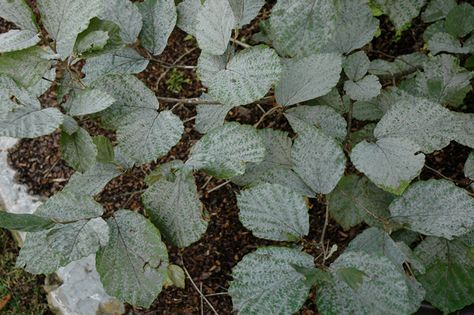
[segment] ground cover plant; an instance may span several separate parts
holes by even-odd
[[[59,132],[60,156],[75,172],[60,191],[50,197],[31,215],[0,214],[0,227],[29,232],[15,264],[34,274],[49,274],[75,260],[97,253],[96,266],[107,293],[136,307],[149,308],[164,288],[190,286],[199,291],[210,312],[218,313],[186,270],[182,260],[171,259],[170,248],[188,248],[208,234],[213,220],[202,201],[216,196],[198,194],[214,178],[224,182],[207,192],[211,193],[231,182],[236,188],[237,215],[243,227],[261,242],[232,265],[231,281],[221,284],[238,314],[294,314],[303,307],[324,314],[413,314],[426,302],[448,314],[474,303],[474,201],[470,185],[474,175],[474,154],[465,155],[463,180],[452,179],[427,164],[455,144],[467,153],[474,147],[474,124],[472,90],[474,7],[467,2],[444,1],[282,0],[274,2],[237,0],[149,0],[133,3],[127,0],[38,0],[31,3],[7,0],[0,3],[0,16],[17,27],[0,35],[0,135],[21,138],[36,138]],[[375,59],[369,48],[384,33],[379,21],[393,23],[396,38],[402,38],[415,18],[421,19],[426,26],[421,51]],[[121,208],[105,208],[100,194],[115,179],[127,176],[140,176],[144,186],[127,194],[140,199],[136,208],[125,202]],[[157,95],[146,84],[149,65],[166,68],[168,91],[179,95],[193,82],[182,71],[195,71],[206,93],[192,98]],[[180,64],[183,55],[170,63],[160,59],[176,26],[188,34],[184,41],[196,41],[201,53],[196,66]],[[161,161],[187,134],[190,127],[200,134],[185,156]],[[353,234],[344,249],[328,240],[330,219]],[[262,110],[254,124],[244,123],[233,114]],[[37,100],[53,89],[58,107]],[[175,112],[190,106],[196,115],[184,120]],[[257,31],[241,36],[259,13]],[[101,127],[101,135],[90,135],[88,123]],[[311,219],[316,207],[323,210],[321,218]],[[271,119],[284,121],[273,126],[267,123]],[[425,169],[439,176],[422,176]],[[310,232],[319,228],[318,239]]]

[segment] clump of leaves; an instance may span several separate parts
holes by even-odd
[[[472,73],[464,68],[459,53],[472,58],[473,6],[452,1],[429,1],[421,16],[429,25],[424,37],[432,54],[412,53],[391,60],[370,60],[363,49],[377,33],[379,22],[372,13],[387,14],[399,31],[404,29],[428,1],[392,1],[322,0],[278,1],[251,46],[232,39],[232,33],[253,20],[264,5],[264,0],[184,0],[176,6],[173,0],[147,0],[135,4],[127,0],[102,1],[37,0],[41,20],[52,41],[50,47],[40,46],[41,34],[31,9],[22,1],[2,1],[0,15],[19,28],[0,35],[0,135],[21,138],[40,137],[61,128],[61,153],[66,162],[77,171],[63,190],[46,201],[33,215],[0,214],[0,227],[29,232],[16,264],[35,274],[48,273],[90,254],[97,254],[97,268],[106,291],[124,302],[148,308],[165,285],[183,286],[184,271],[170,263],[165,243],[184,248],[199,240],[209,226],[193,175],[197,170],[243,187],[237,196],[240,222],[257,237],[283,243],[256,249],[235,266],[228,293],[240,314],[292,314],[300,309],[314,286],[319,313],[327,314],[410,314],[416,312],[424,299],[448,314],[474,302],[474,200],[470,191],[446,179],[419,180],[427,156],[455,141],[474,149],[474,115],[462,112],[469,106],[464,100],[472,88]],[[140,45],[152,56],[161,54],[175,25],[196,38],[201,52],[196,71],[208,91],[197,100],[158,97],[134,76],[159,58],[143,57],[135,48]],[[105,219],[103,207],[93,199],[109,181],[133,167],[158,160],[179,142],[184,131],[183,122],[170,110],[160,110],[160,101],[198,107],[195,128],[203,134],[186,161],[175,160],[159,166],[145,179],[148,187],[141,197],[147,216],[123,208]],[[330,255],[323,239],[318,245],[321,257],[314,257],[304,251],[310,228],[307,197],[324,204],[333,218],[346,230],[364,221],[368,226],[331,265],[326,263]],[[270,101],[273,106],[255,126],[225,121],[230,109],[244,105],[253,106]],[[116,132],[118,144],[114,147],[106,137],[92,138],[76,121],[80,118],[97,119],[101,125]],[[286,131],[259,127],[270,114],[284,115],[296,136],[291,138]],[[38,99],[56,80],[61,109],[42,107]],[[174,69],[166,85],[178,93],[186,79]],[[466,177],[473,179],[473,160],[471,155],[465,166]],[[368,122],[355,132],[354,120]],[[80,74],[73,65],[85,62]],[[314,222],[325,230],[325,222]]]
[[[169,77],[165,82],[168,90],[173,93],[178,94],[182,91],[184,83],[185,84],[190,84],[191,80],[185,77],[182,72],[177,69],[172,69],[169,75]]]

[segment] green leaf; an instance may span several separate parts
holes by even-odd
[[[354,100],[363,101],[367,101],[379,95],[382,87],[378,79],[375,75],[367,75],[361,80],[356,82],[348,80],[344,82],[344,89],[349,96]]]
[[[243,225],[253,233],[257,237],[271,240],[282,241],[292,241],[300,239],[309,233],[309,222],[308,207],[306,203],[306,199],[291,189],[282,185],[265,183],[243,191],[237,197],[237,204],[239,208],[239,218]]]
[[[391,62],[381,59],[376,59],[371,61],[368,71],[370,73],[378,76],[384,79],[391,79],[411,73],[416,70],[414,67],[418,68],[422,67],[424,62],[428,60],[428,57],[424,54],[419,52],[415,52],[410,54],[398,56],[395,60]]]
[[[229,3],[232,9],[235,19],[236,23],[235,27],[240,28],[245,25],[250,23],[258,14],[260,10],[265,4],[265,0],[229,0]]]
[[[403,138],[410,139],[421,147],[421,151],[425,153],[429,153],[442,148],[448,145],[450,141],[454,139],[454,135],[457,129],[456,120],[452,113],[441,105],[425,99],[404,95],[399,101],[393,104],[377,125],[374,132],[376,138],[381,139],[386,137],[395,138]]]
[[[391,0],[374,0],[374,3],[382,10],[384,14],[388,15],[390,19],[393,23],[397,31],[400,31],[416,17],[419,15],[421,8],[425,5],[426,0],[399,0],[395,1]]]
[[[50,251],[55,252],[60,255],[60,265],[64,266],[72,262],[96,253],[100,247],[105,246],[109,240],[109,229],[106,222],[101,217],[89,220],[83,220],[68,224],[61,224],[57,225],[47,232],[46,239],[50,247]]]
[[[360,101],[354,102],[353,107],[353,118],[363,121],[375,121],[380,119],[383,117],[384,113],[383,109],[379,107],[381,104],[377,101],[377,97],[368,101]]]
[[[80,55],[90,52],[97,51],[102,51],[106,45],[109,39],[109,34],[104,31],[99,30],[97,31],[93,31],[89,32],[81,38],[77,40],[74,50],[76,52]]]
[[[289,59],[284,62],[284,69],[281,79],[275,89],[275,94],[278,104],[287,106],[306,101],[322,96],[330,92],[332,88],[336,86],[340,76],[342,60],[340,56],[336,54],[315,54],[304,58],[298,59]]]
[[[105,290],[108,294],[133,305],[148,308],[160,293],[167,276],[168,256],[165,244],[161,240],[160,233],[149,221],[139,214],[125,210],[119,210],[107,222],[110,229],[110,239],[108,245],[98,250],[96,266]]]
[[[95,136],[93,137],[93,141],[97,149],[97,161],[103,163],[111,163],[114,161],[115,157],[114,149],[112,144],[110,140],[107,138],[103,136],[99,135],[100,136]]]
[[[101,205],[88,196],[79,196],[67,191],[64,191],[57,193],[51,197],[44,203],[38,207],[34,214],[43,217],[51,219],[57,223],[63,223],[65,224],[70,222],[95,218],[99,217],[103,214],[104,210]]]
[[[178,13],[177,21],[177,25],[180,29],[189,34],[195,36],[196,26],[197,20],[197,16],[196,12],[199,12],[201,8],[201,0],[184,0],[177,5],[177,15]]]
[[[53,274],[60,266],[60,254],[52,251],[48,243],[47,238],[48,231],[39,231],[41,232],[27,233],[26,236],[23,247],[21,249],[16,261],[16,267],[25,269],[28,272],[34,274]]]
[[[62,124],[61,126],[61,130],[69,135],[72,135],[78,131],[80,127],[77,122],[73,117],[66,115],[64,115],[64,119]]]
[[[134,74],[142,72],[147,68],[149,61],[144,58],[132,48],[125,47],[119,50],[114,51],[110,53],[100,55],[96,57],[88,58],[85,65],[82,70],[85,75],[84,82],[86,83],[90,83],[95,81],[101,77],[111,74]]]
[[[27,30],[22,31],[20,30],[11,30],[6,33],[0,34],[0,53],[5,53],[20,50],[34,46],[40,41],[40,39],[37,33],[33,31]]]
[[[207,85],[209,89],[209,95],[215,100],[223,104],[236,106],[248,104],[258,100],[265,96],[272,86],[279,81],[281,70],[280,61],[274,50],[262,45],[257,46],[245,49],[237,54],[227,62],[222,62],[222,57],[217,57],[204,53],[200,56],[198,66],[198,72],[203,79],[203,83]]]
[[[166,239],[170,241],[173,245],[180,247],[186,247],[199,240],[205,232],[207,228],[207,223],[203,218],[203,212],[204,206],[200,202],[194,178],[191,172],[182,171],[178,171],[174,180],[169,180],[165,178],[161,178],[146,190],[143,196],[143,202],[147,212],[150,217],[152,222],[160,229]]]
[[[63,115],[57,108],[49,108],[43,109],[35,108],[21,107],[10,112],[2,113],[0,110],[0,135],[17,138],[34,138],[49,134],[55,131],[63,122]]]
[[[434,34],[430,39],[428,43],[429,48],[432,54],[435,55],[441,52],[445,52],[457,54],[457,53],[462,54],[467,54],[471,50],[467,47],[461,47],[460,41],[456,38],[448,33],[440,32]]]
[[[53,56],[46,51],[36,46],[22,50],[5,53],[0,56],[0,74],[6,74],[16,81],[21,86],[27,88],[34,85],[39,81],[40,81],[45,72],[50,70],[52,64],[50,60]]]
[[[300,127],[308,124],[319,129],[328,136],[335,138],[341,141],[345,139],[347,132],[347,122],[340,114],[330,107],[322,105],[318,106],[298,106],[285,112],[285,116],[289,122],[293,130],[297,133],[302,129]]]
[[[348,112],[350,100],[347,96],[341,97],[337,88],[335,86],[330,92],[323,96],[317,98],[308,102],[309,105],[326,105],[335,109],[338,113],[343,114]]]
[[[0,227],[6,229],[19,231],[30,232],[38,232],[43,230],[47,230],[54,226],[54,222],[52,220],[38,216],[30,214],[17,214],[0,211]]]
[[[379,22],[372,14],[366,0],[335,0],[336,16],[335,29],[326,48],[323,50],[333,52],[333,51],[346,54],[356,49],[361,48],[372,40],[379,26]]]
[[[184,270],[179,266],[171,264],[168,267],[168,278],[171,283],[171,285],[173,285],[178,288],[185,289],[185,282],[186,278]]]
[[[228,292],[232,299],[233,304],[240,314],[244,315],[249,314],[292,314],[298,311],[303,305],[308,296],[311,285],[306,282],[306,277],[297,271],[293,266],[314,268],[313,257],[297,249],[281,247],[264,247],[258,249],[254,252],[247,255],[233,268],[232,274],[233,280],[230,285]]]
[[[456,37],[463,37],[469,34],[474,28],[474,8],[471,4],[467,3],[461,3],[450,10],[446,18],[445,25],[447,32]]]
[[[466,177],[472,180],[474,180],[474,151],[471,151],[464,165],[464,173]]]
[[[353,81],[358,81],[362,79],[365,75],[369,69],[370,61],[364,51],[359,51],[352,54],[346,58],[343,64],[344,71],[348,78]]]
[[[99,112],[104,110],[109,107],[115,102],[114,98],[105,92],[98,89],[90,88],[74,92],[70,96],[68,100],[63,106],[68,111],[70,115],[75,116],[82,116],[91,114]]]
[[[350,140],[352,144],[356,144],[365,140],[365,141],[370,142],[375,142],[376,140],[373,134],[373,132],[376,126],[374,123],[369,123],[359,130],[350,134]]]
[[[299,132],[298,136],[294,142],[291,155],[295,171],[312,190],[318,193],[327,194],[334,189],[344,172],[346,160],[343,150],[337,141],[327,136],[319,130],[311,126],[303,126]]]
[[[135,42],[142,28],[142,17],[136,5],[135,5],[128,0],[109,0],[103,2],[104,8],[102,12],[98,15],[101,19],[110,21],[116,24],[120,27],[120,35],[123,41],[128,44],[131,44]]]
[[[139,37],[142,45],[154,55],[158,55],[163,52],[167,45],[168,39],[176,24],[177,18],[176,8],[173,0],[145,0],[144,2],[136,4],[143,18],[143,29],[142,29]]]
[[[225,105],[217,103],[215,104],[210,104],[198,105],[196,108],[197,113],[195,121],[195,129],[200,133],[204,134],[215,128],[223,125],[226,117],[228,113],[234,106],[230,105]],[[203,94],[200,98],[205,99],[212,100],[207,94]]]
[[[331,281],[332,275],[328,272],[321,269],[316,268],[312,267],[313,268],[301,267],[296,265],[292,265],[292,267],[299,273],[306,277],[305,281],[308,285],[313,286],[321,286]]]
[[[343,177],[333,191],[327,196],[328,208],[331,215],[345,230],[347,230],[363,222],[370,224],[368,225],[383,226],[381,221],[390,216],[388,208],[394,196],[379,189],[366,178],[352,174]]]
[[[395,266],[386,258],[359,252],[348,252],[343,254],[330,266],[332,273],[336,275],[331,284],[320,287],[317,293],[317,302],[318,310],[323,314],[378,314],[382,309],[384,314],[391,314],[395,315],[411,313],[412,307],[409,296],[410,292],[404,277]],[[357,273],[352,272],[348,280],[347,274],[352,270],[358,270]],[[341,280],[341,268],[343,277]],[[362,276],[362,283],[359,282]]]
[[[426,300],[446,314],[460,310],[474,302],[474,257],[471,255],[473,248],[472,244],[463,239],[449,241],[445,239],[433,237],[428,237],[416,247],[415,254],[422,260],[426,267],[426,273],[416,276],[426,290]]]
[[[109,182],[114,178],[122,174],[122,173],[116,165],[103,163],[97,163],[86,171],[87,172],[81,173],[77,172],[73,174],[69,180],[68,184],[64,187],[63,191],[68,191],[74,194],[81,196],[94,196],[100,193],[107,184]]]
[[[91,137],[87,131],[80,127],[76,132],[70,135],[65,132],[61,132],[60,144],[61,154],[62,158],[66,161],[69,166],[82,173],[88,170],[95,164],[97,155],[97,149]]]
[[[387,191],[398,195],[402,194],[412,180],[419,175],[424,165],[425,158],[424,154],[419,153],[420,147],[410,140],[403,138],[395,138],[387,137],[379,140],[375,143],[369,143],[365,141],[358,143],[353,149],[350,155],[352,162],[357,169],[367,175],[367,177],[379,187]]]
[[[278,1],[272,10],[272,14],[270,18],[270,37],[276,50],[283,56],[305,56],[319,52],[329,41],[336,26],[336,11],[332,0],[303,0],[299,1]]]
[[[119,49],[123,48],[124,44],[120,36],[120,29],[118,25],[109,21],[101,20],[98,18],[92,18],[87,29],[79,34],[76,40],[74,50],[74,54],[79,56],[84,59],[104,54],[113,52]]]
[[[99,15],[102,11],[103,5],[101,0],[38,0],[37,4],[41,14],[41,18],[42,22],[52,39],[54,39],[56,44],[56,51],[64,61],[72,52],[77,36],[86,29],[91,19]]]
[[[229,122],[220,127],[213,129],[199,140],[191,150],[190,157],[186,163],[186,165],[192,168],[202,170],[212,176],[222,179],[228,179],[245,173],[247,163],[258,163],[264,160],[265,154],[265,147],[262,140],[258,134],[256,129],[247,125],[241,125],[235,122]]]
[[[196,30],[195,34],[199,47],[203,52],[214,55],[221,55],[226,51],[231,35],[232,30],[236,24],[235,18],[231,7],[228,1],[216,0],[207,0],[197,13],[196,20]]]
[[[36,19],[33,12],[25,0],[7,0],[0,2],[0,16],[6,20],[11,22],[22,29],[37,32],[38,28],[36,24]]]
[[[391,218],[396,222],[407,225],[409,229],[418,232],[428,235],[443,237],[448,239],[465,234],[474,228],[474,201],[469,195],[467,191],[458,187],[454,183],[444,180],[433,180],[420,181],[410,186],[402,196],[394,200],[390,206]]]
[[[425,23],[429,23],[437,21],[445,18],[452,9],[457,5],[455,0],[431,0],[428,4],[426,8],[423,12],[421,16]]]

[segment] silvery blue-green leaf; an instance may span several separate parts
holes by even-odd
[[[336,25],[336,11],[332,0],[302,0],[300,1],[278,1],[272,10],[272,14],[270,18],[270,38],[276,50],[283,56],[303,56],[316,53],[329,42]]]
[[[369,143],[365,141],[358,143],[353,149],[350,156],[353,164],[359,171],[364,173],[369,179],[382,189],[400,196],[413,179],[418,176],[424,165],[425,158],[424,154],[419,153],[420,147],[409,139],[393,137],[381,138],[375,143]]]
[[[330,267],[333,275],[331,283],[320,287],[317,293],[317,302],[318,310],[323,314],[377,314],[381,312],[392,315],[407,314],[411,313],[413,306],[410,300],[410,291],[406,282],[405,277],[388,258],[359,252],[346,252],[339,257]],[[364,274],[362,283],[356,289],[352,288],[349,284],[338,276],[338,270],[352,268],[360,271]]]
[[[261,137],[258,134],[256,129],[251,126],[245,125],[241,125],[235,122],[230,122],[212,130],[200,139],[193,147],[189,158],[186,165],[192,168],[202,170],[212,176],[223,179],[228,179],[245,173],[247,163],[258,163],[264,160],[265,154],[265,147]]]
[[[118,145],[123,151],[127,155],[131,158],[138,164],[143,164],[157,159],[167,154],[170,149],[179,142],[184,131],[184,127],[182,121],[174,114],[170,111],[164,111],[160,112],[154,111],[145,110],[131,115],[127,123],[118,127],[117,132],[117,137]]]
[[[458,187],[454,183],[444,180],[433,180],[420,181],[410,186],[402,196],[396,199],[390,206],[390,210],[393,220],[407,226],[411,230],[425,234],[450,239],[465,234],[474,228],[474,199],[470,197],[467,191]]]
[[[147,175],[144,179],[146,185],[150,187],[160,180],[165,180],[172,183],[176,182],[177,174],[179,173],[185,175],[189,175],[192,171],[192,169],[185,167],[183,160],[172,160],[172,161],[159,165]]]
[[[0,74],[0,116],[14,109],[21,108],[31,108],[31,110],[41,110],[41,105],[36,97],[33,95],[27,90],[17,85],[15,81],[9,76]],[[12,100],[12,96],[14,96],[15,101]]]
[[[464,47],[468,48],[470,53],[473,54],[474,54],[474,35],[471,35],[464,43],[463,47]]]
[[[345,139],[347,132],[347,123],[345,119],[331,107],[322,105],[314,106],[305,106],[298,106],[285,112],[285,116],[288,120],[293,130],[297,133],[299,133],[301,124],[309,124],[319,129],[327,135],[342,141]]]
[[[457,53],[461,54],[465,54],[469,53],[469,47],[462,47],[460,41],[456,38],[448,33],[441,33],[441,32],[433,35],[430,39],[428,43],[429,48],[432,54],[435,55],[441,52],[445,52],[457,54]]]
[[[48,90],[56,79],[56,68],[53,67],[45,72],[42,77],[37,83],[32,86],[28,88],[29,93],[38,98],[48,91]]]
[[[51,197],[44,203],[38,207],[34,214],[42,217],[49,218],[58,223],[66,223],[74,221],[89,219],[99,217],[103,214],[104,210],[101,205],[92,199],[92,197],[84,196],[79,196],[67,191],[62,191],[57,193]]]
[[[380,104],[377,100],[377,98],[375,98],[367,101],[360,101],[354,102],[353,106],[353,110],[352,114],[355,119],[363,121],[373,121],[378,120],[382,118],[384,114],[383,108],[380,108]]]
[[[116,101],[112,106],[99,114],[101,118],[101,123],[108,128],[115,129],[128,123],[137,115],[141,114],[154,116],[159,108],[159,103],[154,93],[142,82],[134,76],[130,75],[121,75],[115,74],[105,76],[93,83],[91,87],[104,91],[114,98]]]
[[[109,39],[109,34],[104,31],[93,31],[86,34],[81,40],[76,42],[75,48],[74,50],[80,55],[92,51],[102,50],[107,43]]]
[[[425,30],[423,34],[423,41],[424,39],[425,43],[428,43],[429,41],[433,36],[434,35],[438,33],[447,33],[445,26],[444,20],[441,20],[429,25]]]
[[[216,102],[216,104],[207,104],[199,105],[195,108],[197,112],[195,122],[195,129],[200,133],[204,134],[211,130],[215,128],[223,125],[226,117],[228,113],[233,107],[232,105],[226,105],[220,104]],[[203,99],[212,99],[206,94],[204,94],[200,97]]]
[[[0,135],[17,138],[34,138],[49,134],[55,131],[63,122],[63,115],[57,108],[46,108],[46,109],[26,107],[18,107],[14,111],[0,112]]]
[[[372,227],[365,230],[350,242],[346,250],[347,251],[364,252],[368,254],[374,254],[386,257],[394,264],[398,267],[400,272],[404,274],[403,263],[410,263],[411,267],[417,272],[424,273],[425,269],[422,261],[421,261],[415,256],[410,248],[404,242],[396,242],[386,232],[379,228]]]
[[[421,68],[424,62],[428,60],[428,58],[426,55],[419,52],[415,52],[410,54],[398,56],[395,60],[391,62],[381,59],[376,59],[371,61],[368,71],[370,73],[378,76],[385,79],[391,79],[394,77],[402,76],[416,71],[416,68]]]
[[[198,60],[197,72],[201,81],[204,85],[209,86],[213,81],[215,76],[221,71],[225,70],[228,62],[235,56],[235,52],[232,46],[229,46],[223,55],[214,55],[202,52]]]
[[[464,173],[466,177],[472,180],[474,180],[474,152],[472,151],[471,151],[464,165]]]
[[[144,71],[148,65],[149,61],[144,58],[132,48],[125,47],[119,50],[87,59],[86,63],[82,70],[86,77],[82,80],[86,83],[92,82],[103,76],[111,74],[135,74]]]
[[[203,83],[207,85],[209,89],[209,95],[215,100],[223,104],[236,106],[248,104],[258,100],[265,96],[272,86],[277,83],[280,77],[281,70],[280,61],[274,50],[263,45],[259,45],[244,50],[235,55],[232,59],[222,66],[223,69],[218,68],[216,63],[214,70],[214,76],[210,77],[210,72],[207,71]],[[200,59],[212,59],[214,58],[204,55]],[[201,67],[201,61],[198,67]],[[202,77],[202,72],[200,71]]]
[[[326,105],[336,110],[338,113],[343,114],[348,112],[350,100],[345,94],[342,98],[338,90],[335,86],[330,92],[322,96],[308,102],[308,104],[313,105]]]
[[[367,223],[370,225],[381,226],[384,219],[390,216],[388,208],[394,196],[380,189],[370,182],[367,177],[363,177],[352,174],[343,177],[333,191],[327,196],[329,211],[332,217],[346,230],[363,222]]]
[[[47,240],[48,231],[39,231],[41,232],[27,233],[23,246],[21,249],[16,261],[16,267],[25,269],[28,272],[34,274],[53,274],[60,266],[60,254],[50,250],[50,247]]]
[[[21,86],[28,88],[40,81],[44,73],[50,70],[52,64],[50,60],[52,57],[49,53],[37,46],[34,46],[23,50],[5,53],[0,56],[0,74],[6,74],[12,78]]]
[[[297,193],[310,197],[314,196],[314,193],[292,169],[291,151],[292,141],[287,132],[266,128],[264,129],[259,129],[258,133],[263,140],[266,151],[264,160],[259,163],[251,163],[247,166],[245,174],[232,178],[232,182],[242,186],[253,186],[262,183],[267,183],[278,184],[290,187]]]
[[[314,54],[307,57],[299,59],[290,59],[285,61],[282,77],[275,89],[275,94],[278,104],[287,106],[306,101],[322,96],[330,92],[333,87],[335,87],[339,79],[342,66],[342,58],[337,54]]]
[[[368,70],[370,65],[370,61],[365,52],[363,51],[359,51],[352,54],[345,59],[343,63],[343,68],[345,73],[350,80],[355,81],[359,81],[364,77]]]
[[[463,37],[469,34],[474,28],[474,6],[468,3],[461,3],[450,10],[450,11],[446,17],[445,25],[447,32],[456,37]]]
[[[6,33],[0,34],[0,53],[4,53],[9,52],[20,50],[34,46],[40,41],[40,39],[37,33],[33,31],[27,30],[11,30]]]
[[[374,3],[382,10],[384,14],[388,15],[390,19],[393,23],[397,31],[399,31],[412,21],[412,19],[418,16],[422,7],[423,7],[427,0],[399,0],[395,1],[391,0],[374,0]]]
[[[332,52],[334,51],[346,54],[354,50],[362,47],[371,41],[375,34],[379,25],[379,21],[373,16],[366,0],[335,0],[336,16],[336,26],[334,31],[327,46],[324,50]]]
[[[61,130],[69,135],[72,135],[78,131],[80,127],[76,120],[72,117],[67,115],[64,115],[64,119],[62,124],[61,126]]]
[[[294,241],[303,237],[309,233],[309,223],[308,206],[306,203],[306,198],[302,196],[288,187],[277,184],[265,183],[243,191],[237,197],[237,203],[239,210],[239,218],[243,225],[253,233],[257,237],[271,240],[282,241]]]
[[[340,179],[343,175],[345,169],[346,159],[343,151],[339,143],[331,137],[327,136],[317,128],[310,126],[302,126],[293,145],[291,154],[294,167],[294,170],[313,191],[323,194],[328,194],[334,189]]]
[[[196,13],[200,10],[202,5],[200,0],[184,0],[177,5],[177,15],[178,13],[177,21],[177,25],[180,29],[189,34],[194,36],[195,35],[197,19],[197,15]]]
[[[37,32],[38,28],[36,24],[36,19],[33,12],[25,0],[7,0],[0,2],[0,16],[4,19],[13,23],[22,29]]]
[[[448,145],[450,141],[454,139],[454,134],[457,129],[456,120],[451,112],[441,105],[425,99],[404,95],[397,103],[393,104],[377,125],[374,132],[377,139],[388,137],[406,138],[411,140],[420,146],[422,152],[429,153],[442,148]]]
[[[135,42],[142,28],[142,17],[137,7],[132,3],[128,0],[109,0],[104,2],[104,7],[103,11],[99,14],[99,18],[113,22],[120,27],[120,35],[123,41],[128,44],[131,44]]]
[[[116,165],[105,163],[96,163],[96,164],[83,173],[82,174],[78,172],[74,173],[69,180],[68,184],[64,187],[63,191],[68,191],[77,195],[84,196],[94,196],[100,193],[107,184],[114,178],[122,174]]]
[[[473,303],[474,289],[474,268],[473,247],[471,243],[464,239],[449,241],[442,238],[432,237],[428,237],[415,248],[415,254],[422,260],[426,267],[426,272],[417,276],[417,278],[422,284],[426,290],[426,300],[446,314],[455,312]]]
[[[21,214],[9,213],[2,210],[0,213],[0,227],[11,230],[29,232],[38,232],[44,230],[48,230],[53,227],[55,223],[50,219],[30,214]]]
[[[166,247],[161,239],[160,232],[154,227],[152,223],[139,214],[128,210],[120,210],[107,220],[110,230],[110,239],[107,245],[98,251],[96,261],[96,267],[105,290],[108,294],[133,305],[148,308],[156,298],[160,292],[167,276],[168,256]]]
[[[429,23],[437,21],[445,18],[452,9],[457,5],[455,0],[431,0],[423,12],[421,16],[425,23]]]
[[[170,241],[173,245],[180,247],[186,247],[199,240],[205,232],[208,224],[203,218],[203,211],[204,207],[200,201],[192,172],[178,171],[173,181],[161,178],[147,189],[143,196],[143,202],[147,213],[152,221],[160,230],[165,238]]]
[[[177,16],[176,8],[173,0],[145,0],[144,2],[136,4],[143,18],[143,26],[139,37],[142,45],[154,55],[158,55],[162,53],[167,45],[168,39],[176,24]]]
[[[41,15],[41,20],[51,38],[55,40],[56,51],[64,61],[72,52],[77,36],[86,29],[91,19],[99,15],[102,11],[103,5],[101,0],[38,0],[37,4]]]
[[[359,101],[367,101],[379,95],[382,87],[378,79],[375,75],[367,75],[362,79],[356,82],[349,80],[345,81],[344,85],[344,89],[349,96],[354,100]]]
[[[96,163],[97,149],[93,142],[92,138],[86,130],[80,127],[76,132],[71,135],[65,132],[61,132],[60,144],[61,156],[69,166],[82,173],[90,169]]]
[[[232,30],[236,24],[236,22],[232,8],[227,0],[207,0],[196,13],[196,25],[195,34],[199,47],[203,52],[215,55],[222,55],[226,50],[231,36]]]
[[[105,92],[98,89],[91,88],[87,88],[76,92],[71,94],[67,102],[62,106],[73,116],[82,116],[91,114],[99,112],[104,110],[114,104],[115,100],[114,98]]]
[[[474,148],[474,114],[457,112],[452,112],[455,118],[456,132],[455,130],[454,140],[459,143],[470,148]]]
[[[236,28],[240,28],[245,25],[250,23],[258,14],[260,10],[263,6],[265,4],[265,0],[229,0],[229,3],[233,11],[236,23]]]
[[[101,217],[89,220],[83,220],[67,224],[59,224],[48,231],[46,239],[50,247],[50,251],[58,253],[60,257],[60,265],[64,266],[72,262],[96,253],[100,247],[105,246],[109,240],[109,228],[106,222]]]
[[[459,60],[454,56],[446,54],[442,54],[434,57],[423,64],[424,71],[420,73],[416,76],[416,95],[422,96],[433,101],[443,104],[458,106],[463,103],[464,98],[471,89],[470,81],[473,77],[472,73],[459,66]]]
[[[293,249],[284,247],[264,247],[258,249],[254,252],[247,255],[233,268],[232,274],[233,280],[230,285],[228,292],[232,299],[233,304],[240,314],[244,315],[257,314],[292,314],[298,311],[303,305],[308,296],[312,284],[306,283],[304,275],[295,270],[294,266],[305,268],[314,268],[313,257],[297,249]]]

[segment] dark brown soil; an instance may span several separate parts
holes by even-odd
[[[232,302],[226,293],[231,277],[231,269],[246,254],[261,246],[276,243],[255,238],[239,223],[235,195],[239,188],[229,183],[211,194],[207,191],[223,182],[212,179],[204,189],[200,189],[201,198],[209,217],[209,228],[200,241],[185,249],[168,246],[171,262],[185,267],[198,287],[202,287],[202,291],[220,314],[232,314]],[[18,170],[18,181],[28,186],[31,193],[47,197],[62,189],[73,172],[60,158],[58,139],[60,135],[56,133],[42,138],[21,140],[18,146],[11,151],[9,156],[11,165]],[[192,128],[194,122],[190,121],[185,124],[185,134],[179,144],[174,147],[169,154],[155,163],[135,168],[126,174],[112,181],[97,198],[110,213],[120,208],[127,208],[144,213],[139,196],[146,187],[143,177],[159,164],[176,159],[186,160],[190,147],[202,136]],[[400,40],[395,40],[393,27],[386,17],[381,17],[382,35],[365,48],[371,58],[391,59],[390,57],[422,50],[423,43],[421,37],[425,27],[419,18],[415,20],[411,29],[404,32]],[[186,289],[166,288],[148,311],[129,307],[130,314],[201,314],[212,314],[210,308],[202,302],[200,296],[188,279]],[[420,177],[424,179],[446,177],[453,179],[461,186],[466,187],[469,183],[462,174],[462,167],[469,152],[467,148],[454,143],[442,150],[427,157],[427,165],[435,170],[425,168]],[[193,70],[179,70],[185,80],[180,94],[168,90],[166,82],[172,73],[156,62],[151,62],[145,72],[137,76],[159,96],[188,98],[200,96],[204,90]],[[196,65],[200,52],[193,39],[187,39],[185,34],[179,30],[175,30],[164,53],[158,57],[162,62],[186,65]],[[320,241],[325,214],[324,200],[311,200],[311,230],[304,249],[316,257],[322,252],[309,244]],[[344,249],[347,243],[364,227],[360,226],[344,232],[334,221],[330,220],[326,236],[329,245],[337,244],[339,249],[334,258]],[[263,113],[255,106],[247,106],[232,110],[227,119],[248,123],[255,123]],[[281,114],[276,113],[263,121],[262,127],[268,127],[289,130],[288,124]],[[172,109],[184,122],[196,115],[194,106],[183,105]],[[114,135],[98,127],[97,122],[85,121],[80,124],[93,135],[102,134],[114,140]],[[312,301],[315,297],[313,292],[299,314],[316,314],[316,308]],[[42,98],[43,106],[57,106],[55,93],[53,89]],[[241,31],[241,35],[248,39],[258,30],[257,22]],[[208,177],[198,172],[195,176],[199,188],[203,186]],[[265,18],[273,1],[269,1],[266,10],[262,11],[261,18]],[[175,104],[161,103],[162,109],[171,109]],[[0,27],[11,27],[0,20]],[[262,105],[266,110],[273,105]]]

